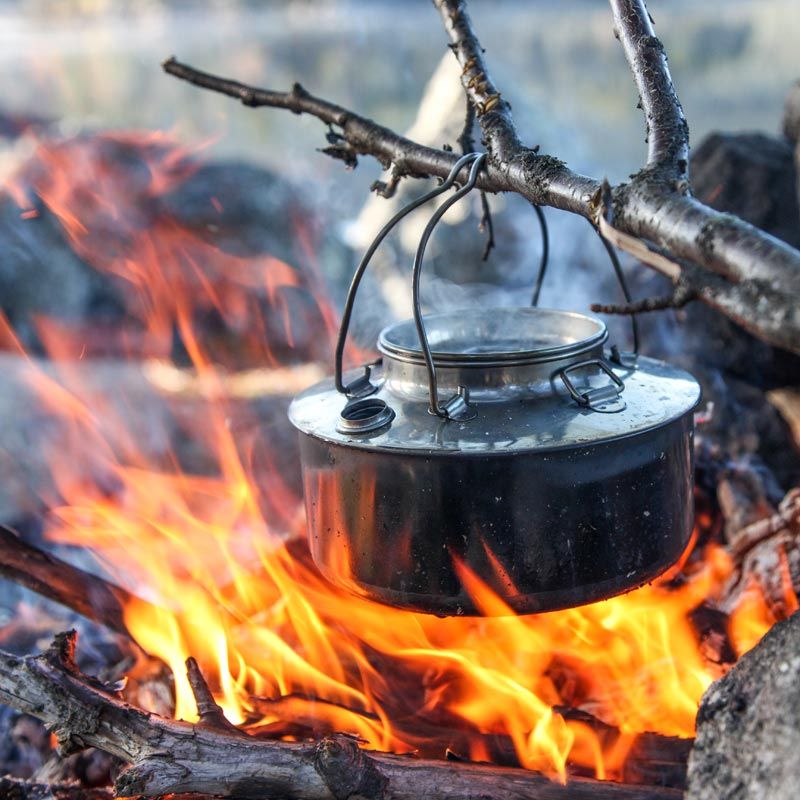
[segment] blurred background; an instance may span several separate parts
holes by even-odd
[[[232,100],[193,88],[162,74],[159,63],[170,54],[203,69],[271,88],[288,88],[296,79],[313,92],[403,131],[413,123],[425,86],[445,51],[445,37],[436,13],[427,0],[396,2],[329,0],[290,2],[155,0],[0,0],[0,134],[6,134],[2,163],[9,169],[26,145],[16,140],[22,125],[39,122],[62,135],[109,129],[169,131],[188,145],[205,145],[204,158],[242,161],[267,168],[313,190],[315,201],[331,210],[325,225],[339,236],[345,223],[358,215],[380,170],[367,158],[353,175],[344,174],[343,165],[314,152],[324,144],[324,130],[317,120],[269,110],[252,111],[235,105]],[[608,5],[596,0],[475,0],[470,7],[496,81],[511,101],[523,138],[566,160],[576,170],[617,182],[639,168],[645,155],[644,130],[634,85],[613,32]],[[800,73],[795,44],[800,38],[800,20],[795,0],[653,0],[648,5],[668,52],[673,76],[697,145],[711,130],[777,132],[787,90]],[[557,304],[560,287],[550,284],[546,304]],[[571,240],[583,228],[577,219],[566,222]]]
[[[0,104],[4,114],[34,115],[57,121],[64,129],[119,128],[175,129],[189,141],[213,141],[213,156],[234,156],[313,178],[335,175],[343,214],[358,210],[376,170],[372,163],[348,179],[340,176],[340,165],[313,154],[322,139],[319,122],[272,111],[235,110],[230,100],[191,88],[161,74],[158,63],[170,54],[208,70],[272,88],[287,88],[297,79],[311,91],[402,130],[413,122],[423,88],[445,50],[445,37],[436,13],[427,0],[407,0],[399,14],[397,2],[327,0],[299,2],[152,0],[1,0],[0,5],[0,67],[3,87]],[[613,36],[608,4],[594,0],[473,0],[470,7],[496,81],[510,98],[522,132],[548,152],[556,152],[580,172],[604,173],[615,182],[639,167],[645,149],[636,93],[620,48]],[[669,56],[672,73],[697,144],[711,129],[777,131],[784,96],[799,71],[795,44],[800,36],[800,20],[794,0],[652,0],[648,5]]]

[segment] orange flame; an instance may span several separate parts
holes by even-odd
[[[253,333],[241,336],[250,359],[278,365],[269,332],[284,318],[284,350],[301,330],[330,346],[336,319],[314,272],[307,230],[298,228],[307,269],[300,270],[272,256],[230,256],[166,213],[149,217],[141,210],[192,176],[197,164],[165,135],[117,134],[42,145],[35,164],[14,191],[24,184],[60,222],[73,248],[86,262],[122,281],[129,315],[140,327],[126,330],[121,342],[136,356],[169,357],[175,330],[192,363],[199,391],[191,434],[212,453],[217,470],[211,475],[184,474],[177,462],[153,463],[128,426],[82,378],[74,360],[86,354],[85,331],[42,319],[39,332],[58,368],[57,379],[30,364],[30,384],[69,433],[67,447],[51,454],[57,498],[50,497],[49,538],[91,549],[113,578],[149,602],[126,607],[125,623],[144,650],[162,659],[175,673],[175,716],[195,720],[196,711],[183,666],[189,654],[198,660],[228,718],[258,735],[300,738],[332,731],[353,732],[370,748],[442,756],[447,747],[476,760],[514,761],[565,781],[569,763],[605,779],[620,776],[628,751],[641,731],[691,737],[699,699],[720,668],[705,661],[689,614],[723,587],[733,568],[723,550],[710,544],[662,580],[620,597],[575,609],[526,617],[515,616],[465,565],[457,565],[463,584],[488,617],[440,619],[382,606],[332,587],[317,573],[295,537],[305,529],[301,502],[276,468],[266,478],[255,474],[253,462],[270,463],[272,453],[257,442],[249,451],[231,430],[244,409],[230,400],[230,375],[196,331],[198,309],[215,309],[232,329]],[[752,591],[731,617],[731,636],[738,654],[751,647],[772,623],[762,599]],[[303,286],[317,296],[316,312],[289,313],[288,292]],[[147,166],[136,185],[115,160],[121,146]],[[607,740],[586,719],[563,712],[564,707],[583,710],[621,731]],[[103,479],[93,482],[75,478],[74,462],[85,459]],[[252,300],[257,288],[266,288],[270,318]],[[347,553],[341,548],[336,554],[346,575]],[[2,341],[16,342],[7,325]]]

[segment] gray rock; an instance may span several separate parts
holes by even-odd
[[[792,617],[776,625],[753,650],[744,656],[726,676],[713,684],[703,697],[697,719],[697,735],[689,761],[686,800],[794,800],[800,796],[800,613],[795,613]]]

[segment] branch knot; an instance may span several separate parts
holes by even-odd
[[[325,738],[316,745],[314,753],[314,767],[337,800],[355,800],[359,798],[369,798],[369,800],[384,800],[388,786],[388,778],[382,774],[373,761],[357,744],[353,739],[339,735]]]

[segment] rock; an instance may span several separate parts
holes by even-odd
[[[784,240],[794,247],[800,247],[800,213],[796,191],[796,176],[793,147],[784,139],[761,133],[713,133],[700,143],[692,155],[691,168],[693,190],[698,199],[716,209],[732,213]]]
[[[759,644],[736,664],[727,675],[712,685],[703,697],[697,717],[697,734],[689,761],[686,800],[795,800],[800,794],[800,612],[775,625]]]

